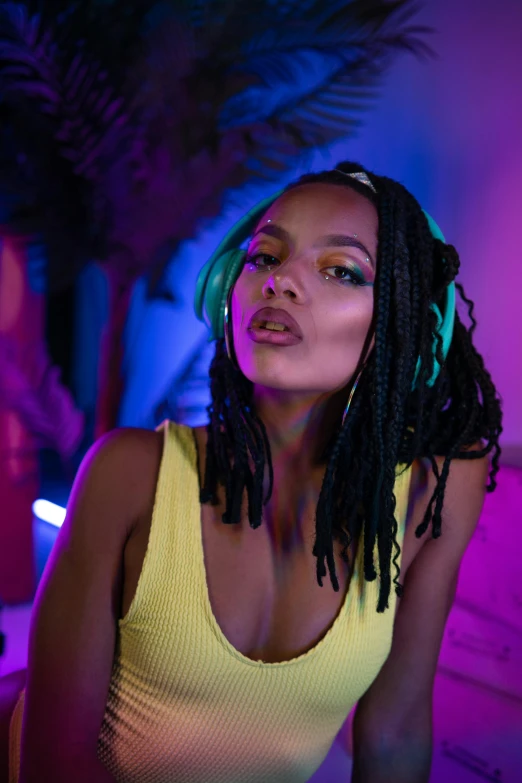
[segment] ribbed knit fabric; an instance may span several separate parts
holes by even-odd
[[[252,661],[230,645],[213,616],[207,586],[203,551],[196,444],[191,428],[164,421],[165,440],[148,545],[135,597],[126,616],[120,621],[117,647],[106,708],[98,742],[98,756],[117,781],[133,783],[305,783],[320,765],[351,708],[376,677],[390,650],[396,599],[392,589],[389,609],[383,614],[376,613],[379,579],[365,583],[362,572],[362,544],[358,549],[354,572],[343,606],[326,635],[311,650],[289,661],[274,663]],[[398,540],[402,546],[411,470],[397,471],[395,488]]]

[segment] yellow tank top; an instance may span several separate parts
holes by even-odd
[[[165,439],[147,550],[134,599],[126,616],[120,621],[115,658],[105,714],[98,739],[98,757],[118,782],[140,783],[305,783],[319,767],[352,707],[373,682],[390,651],[396,599],[392,589],[389,609],[381,614],[376,613],[379,580],[364,582],[361,544],[358,549],[354,571],[342,608],[325,636],[309,651],[285,662],[269,663],[249,659],[228,643],[213,614],[207,586],[203,550],[196,446],[192,430],[187,426],[163,422]],[[411,469],[397,472],[395,487],[398,540],[402,547]]]

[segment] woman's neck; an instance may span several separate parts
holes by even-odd
[[[254,403],[256,412],[265,426],[269,443],[274,470],[278,467],[278,475],[283,479],[287,473],[289,479],[300,476],[304,478],[324,463],[323,453],[340,425],[346,394],[344,389],[328,395],[323,394],[309,395],[305,398],[301,395],[281,393],[276,390],[256,388],[254,392]]]

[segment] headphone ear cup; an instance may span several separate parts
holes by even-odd
[[[437,341],[435,336],[434,338],[432,348],[434,359],[434,370],[432,376],[427,382],[427,386],[433,386],[440,371],[440,366],[436,358],[436,351]],[[440,310],[436,304],[431,304],[430,309],[435,313],[437,320],[436,331],[441,333],[441,328],[443,324],[443,319]],[[421,366],[421,360],[419,355],[417,362],[415,374],[412,386],[412,390],[416,387]],[[444,349],[443,354],[445,358]]]
[[[430,307],[435,314],[437,319],[436,329],[442,339],[442,345],[441,347],[443,358],[446,359],[450,348],[454,328],[456,300],[455,285],[454,280],[447,286],[446,293],[446,300],[443,317],[439,308],[436,304],[431,304]],[[428,386],[433,386],[440,372],[441,367],[437,360],[436,355],[437,341],[435,336],[432,347],[434,359],[434,370],[432,376],[427,383]],[[420,370],[420,356],[418,360],[412,388],[415,388]]]
[[[244,264],[246,254],[244,250],[233,249],[223,253],[214,260],[210,270],[203,270],[206,276],[198,278],[198,284],[197,299],[205,322],[211,331],[211,339],[224,338],[224,316],[228,293],[239,275]]]
[[[442,339],[442,354],[445,360],[450,347],[453,334],[455,317],[456,299],[455,282],[451,281],[446,288],[446,299],[444,307],[444,314],[442,314],[439,308],[436,304],[431,304],[430,307],[435,314],[437,319],[436,330],[440,335]],[[424,209],[423,211],[433,237],[445,243],[445,238],[440,228],[433,218]],[[434,370],[432,376],[427,382],[427,386],[433,386],[440,372],[441,367],[436,358],[437,341],[435,337],[432,346],[432,351],[434,358]],[[421,362],[419,356],[417,363],[412,388],[416,387],[420,370]]]
[[[212,331],[209,341],[223,336],[222,321],[219,321],[219,313],[224,314],[225,304],[221,304],[221,311],[216,302],[226,301],[226,293],[239,274],[241,266],[244,261],[244,251],[237,250],[248,237],[263,214],[284,191],[280,190],[275,194],[263,200],[253,208],[231,228],[199,273],[196,285],[194,304],[197,320],[203,320]],[[231,272],[226,281],[222,279],[224,267],[228,268],[229,263]],[[241,258],[228,256],[231,252],[236,253],[242,253]],[[226,290],[223,298],[223,286]],[[214,325],[217,330],[214,334]]]

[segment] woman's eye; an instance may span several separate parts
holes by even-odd
[[[347,284],[366,285],[366,282],[362,274],[356,270],[341,266],[333,266],[322,271],[325,272],[330,276],[341,282],[346,282]]]
[[[246,257],[246,263],[251,265],[257,268],[265,268],[269,266],[273,266],[279,262],[277,258],[267,253],[258,253]]]

